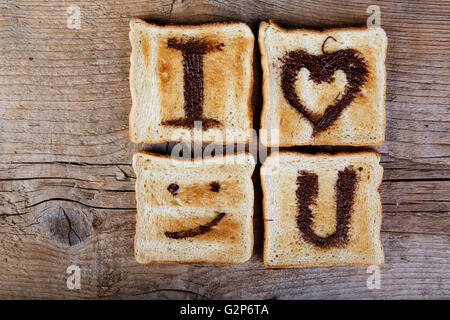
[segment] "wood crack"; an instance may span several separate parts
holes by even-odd
[[[171,19],[174,7],[174,5],[176,1],[177,0],[172,0],[171,4],[170,5],[170,9],[168,19]]]
[[[82,240],[78,234],[74,229],[72,225],[72,223],[70,219],[66,213],[64,209],[65,208],[61,208],[64,215],[67,221],[69,228],[68,235],[68,241],[70,246],[72,246],[71,236],[71,232],[78,238],[79,242],[82,242]]]
[[[381,181],[386,182],[425,182],[450,181],[450,178],[414,178],[410,179],[404,178],[402,179],[384,179]]]
[[[167,291],[168,292],[174,292],[192,294],[198,296],[204,299],[209,300],[209,297],[207,296],[194,291],[183,289],[176,289],[166,288],[162,288],[160,289],[156,289],[151,291],[138,294],[137,294],[134,296],[147,295],[153,293],[163,292]]]
[[[81,205],[87,207],[95,209],[99,209],[116,210],[136,210],[136,208],[127,207],[123,208],[113,207],[109,207],[95,206],[87,204],[84,203],[76,200],[63,198],[51,198],[33,204],[25,207],[27,209],[35,207],[41,204],[46,203],[52,201],[66,201],[76,203]]]

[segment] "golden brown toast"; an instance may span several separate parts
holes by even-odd
[[[133,158],[133,167],[136,174],[137,224],[135,242],[135,257],[139,263],[191,263],[236,264],[243,263],[251,257],[253,244],[253,184],[251,178],[255,165],[255,159],[249,154],[231,155],[192,160],[182,160],[138,151]]]
[[[379,154],[374,151],[362,151],[331,154],[309,154],[294,152],[277,152],[270,155],[263,164],[261,171],[261,178],[263,190],[263,206],[265,230],[264,255],[264,262],[267,267],[313,266],[320,265],[382,265],[384,261],[383,251],[380,239],[380,232],[382,207],[378,188],[381,182],[383,170],[379,163]]]
[[[386,84],[385,59],[387,48],[387,38],[385,32],[380,27],[331,29],[322,32],[303,29],[287,30],[273,23],[261,22],[259,30],[259,44],[261,52],[261,61],[263,72],[263,109],[261,117],[261,140],[264,145],[278,146],[276,139],[270,137],[270,130],[276,130],[279,137],[279,146],[306,145],[379,145],[384,142],[385,122],[385,88]]]
[[[133,105],[130,114],[130,139],[136,143],[155,143],[169,141],[189,141],[198,140],[201,135],[203,140],[221,143],[226,139],[228,143],[251,141],[252,125],[251,96],[253,79],[252,72],[254,37],[249,27],[243,23],[215,23],[196,26],[176,25],[159,26],[133,18],[130,22],[130,40],[132,47],[130,75],[130,84]]]

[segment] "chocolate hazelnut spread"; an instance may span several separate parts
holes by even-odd
[[[326,43],[328,39],[334,39],[332,40],[337,41],[334,37],[330,36],[329,36],[323,41],[321,49],[322,53],[325,53],[324,48]]]
[[[184,73],[184,104],[185,118],[163,121],[163,125],[187,127],[190,128],[194,127],[194,121],[202,121],[202,128],[207,129],[214,126],[220,125],[220,122],[214,119],[206,118],[202,118],[203,112],[203,55],[216,50],[222,50],[223,44],[210,41],[192,39],[184,41],[173,38],[168,40],[167,48],[173,48],[182,52]]]
[[[281,78],[281,85],[285,100],[313,124],[313,135],[326,130],[338,118],[341,113],[352,101],[361,88],[367,80],[368,72],[366,64],[363,58],[360,57],[360,52],[354,49],[344,49],[329,53],[324,53],[320,55],[312,55],[302,50],[297,50],[288,52],[281,61],[283,62]],[[322,116],[315,115],[304,106],[297,95],[295,87],[295,82],[298,72],[303,68],[308,69],[310,73],[309,78],[317,84],[324,81],[330,83],[334,80],[333,75],[335,71],[341,70],[346,74],[347,82],[342,98],[329,105]]]
[[[211,230],[211,228],[219,223],[225,215],[225,213],[221,212],[219,212],[215,218],[206,224],[198,226],[194,228],[181,231],[171,232],[165,232],[165,236],[172,239],[181,239],[191,237],[195,237],[195,236],[203,234]]]
[[[176,196],[179,189],[179,185],[178,185],[174,183],[171,184],[167,187],[169,188],[167,188],[170,193],[175,196],[175,194]]]
[[[345,170],[338,172],[338,178],[336,186],[336,197],[337,201],[336,216],[336,228],[334,233],[326,237],[319,236],[312,230],[313,214],[309,206],[315,204],[318,194],[318,176],[314,173],[304,171],[300,171],[297,180],[296,202],[298,210],[297,221],[297,225],[304,240],[321,248],[327,248],[341,246],[345,245],[348,240],[348,234],[351,217],[351,211],[353,204],[357,178],[356,171],[345,168]]]
[[[217,182],[212,182],[210,185],[210,190],[214,192],[219,192],[220,188],[220,184]]]

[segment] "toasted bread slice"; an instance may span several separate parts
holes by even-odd
[[[331,29],[322,32],[303,29],[286,30],[274,23],[261,22],[259,30],[259,42],[263,75],[263,109],[261,117],[261,142],[268,146],[317,145],[380,145],[384,142],[385,122],[385,91],[386,83],[385,60],[387,48],[387,38],[385,32],[380,27]],[[274,131],[278,136],[273,136]]]
[[[265,233],[264,252],[264,263],[268,267],[314,266],[323,265],[381,265],[385,262],[380,237],[380,229],[382,214],[381,202],[378,188],[382,180],[383,169],[379,164],[379,154],[375,151],[360,151],[360,152],[329,154],[309,154],[293,152],[276,152],[270,155],[263,164],[261,171]]]
[[[140,263],[190,263],[235,264],[243,263],[251,257],[253,245],[253,212],[254,192],[251,178],[255,165],[254,157],[247,153],[213,157],[195,160],[182,160],[138,151],[133,158],[133,166],[136,176],[137,223],[135,241],[135,258]]]
[[[168,141],[202,141],[223,143],[248,142],[252,137],[252,119],[251,98],[253,78],[252,69],[254,37],[249,27],[243,23],[218,23],[195,26],[177,25],[158,26],[133,18],[130,22],[131,31],[129,35],[132,48],[130,74],[130,83],[132,103],[129,120],[130,139],[135,143],[156,143]]]

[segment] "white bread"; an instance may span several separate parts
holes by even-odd
[[[136,152],[133,157],[133,167],[136,177],[137,223],[135,241],[135,258],[141,264],[160,263],[197,263],[220,264],[241,264],[251,257],[253,246],[253,215],[254,193],[251,177],[255,166],[255,161],[252,155],[245,153],[192,160],[181,160],[144,152]]]
[[[387,48],[387,38],[384,30],[378,27],[329,29],[321,32],[303,29],[285,29],[273,23],[261,22],[258,39],[261,53],[261,61],[263,72],[263,109],[261,117],[261,140],[264,145],[277,146],[277,140],[270,136],[270,130],[279,130],[279,146],[306,145],[353,145],[357,146],[380,145],[384,142],[385,122],[385,91],[386,83],[385,60]],[[311,72],[306,66],[316,66],[318,72]],[[286,97],[286,92],[293,92],[289,101]],[[354,70],[365,70],[364,76]],[[353,85],[351,79],[362,82]],[[297,62],[298,69],[293,67],[300,58],[301,63]],[[314,79],[314,75],[324,77],[320,79]],[[344,108],[337,111],[341,102]],[[336,106],[335,112],[331,112],[332,106]],[[338,115],[331,121],[333,114]],[[299,108],[306,111],[302,113]],[[345,56],[345,61],[340,55]],[[309,117],[304,114],[309,113]]]
[[[263,190],[264,236],[264,264],[268,267],[315,266],[324,265],[381,265],[385,262],[380,237],[380,230],[382,215],[381,201],[378,189],[382,179],[383,168],[379,164],[379,155],[375,150],[354,152],[309,154],[294,152],[275,152],[268,157],[261,168],[261,181]],[[338,234],[336,229],[338,206],[345,212],[345,202],[337,202],[337,193],[341,194],[341,199],[352,199],[345,193],[339,193],[339,188],[351,188],[344,192],[352,192],[350,180],[338,183],[341,172],[350,172],[355,178],[353,201],[349,211],[349,222],[346,236],[333,238],[332,234]],[[307,203],[308,195],[314,194],[315,185],[306,183],[305,177],[316,175],[317,196],[310,196],[311,203]],[[307,227],[305,220],[308,209],[310,213],[312,234],[304,231]],[[325,240],[310,240],[316,236],[330,240],[327,247]],[[338,231],[344,234],[343,224]]]
[[[130,83],[132,103],[129,120],[129,129],[130,139],[135,143],[157,143],[169,141],[199,141],[201,136],[203,141],[223,143],[226,138],[227,143],[246,142],[252,140],[252,118],[251,99],[253,78],[252,69],[254,37],[249,27],[243,23],[213,23],[196,26],[180,25],[159,26],[133,18],[130,22],[130,40],[132,48],[130,74]],[[188,64],[181,47],[191,44],[190,50],[201,47],[206,53],[198,55]],[[188,118],[187,108],[191,108],[189,125],[173,124],[178,120]],[[202,118],[202,130],[192,127],[192,120]],[[191,79],[192,89],[186,89],[185,73]],[[190,94],[190,98],[185,100],[185,91]],[[202,115],[196,116],[194,109]]]

